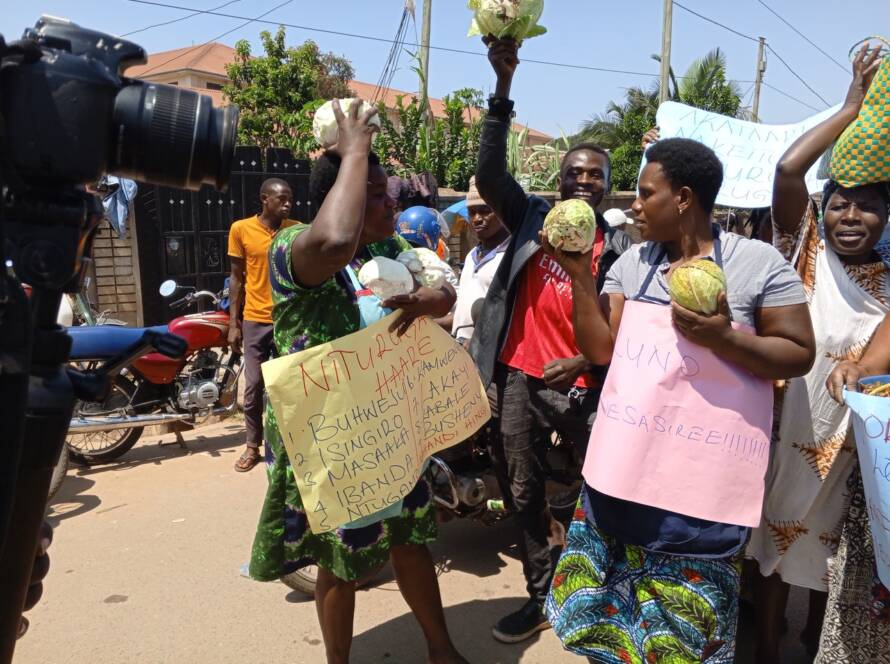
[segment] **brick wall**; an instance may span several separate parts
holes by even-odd
[[[99,312],[108,311],[110,316],[136,326],[142,325],[142,312],[138,261],[134,257],[138,256],[131,214],[128,220],[128,231],[124,239],[119,239],[107,221],[103,221],[95,238],[93,248],[93,291],[91,299]]]

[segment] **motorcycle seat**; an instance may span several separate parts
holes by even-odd
[[[128,327],[112,325],[98,325],[96,326],[80,326],[67,328],[67,333],[72,339],[71,360],[90,360],[107,359],[125,350],[140,340],[143,334],[147,330],[163,333],[169,332],[168,327],[163,325],[144,328]]]

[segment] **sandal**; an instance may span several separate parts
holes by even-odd
[[[242,453],[242,454],[235,463],[234,468],[236,472],[247,472],[253,469],[261,460],[261,456],[258,450],[252,455],[249,450],[256,448],[249,448]]]

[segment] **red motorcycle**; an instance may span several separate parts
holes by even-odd
[[[141,338],[144,331],[170,332],[186,340],[188,349],[183,359],[173,359],[159,353],[147,354],[134,361],[115,377],[107,397],[101,402],[77,402],[69,430],[67,445],[72,458],[85,463],[102,463],[118,458],[134,446],[146,426],[183,422],[192,425],[200,423],[210,417],[224,417],[234,413],[237,403],[237,385],[242,366],[242,356],[228,347],[229,319],[226,288],[218,294],[179,286],[172,280],[161,284],[160,293],[163,297],[171,297],[178,292],[185,292],[184,296],[170,304],[171,308],[187,307],[204,299],[212,300],[215,310],[181,316],[164,326],[137,328],[105,325],[72,327],[67,330],[72,338],[71,361],[80,367],[89,369],[129,347]],[[181,435],[177,432],[178,441],[182,444]]]

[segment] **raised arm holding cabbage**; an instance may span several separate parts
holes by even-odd
[[[468,8],[474,11],[474,16],[467,36],[492,36],[498,39],[511,39],[519,43],[528,38],[539,36],[546,33],[546,28],[538,24],[542,13],[544,4],[543,0],[469,0]]]

